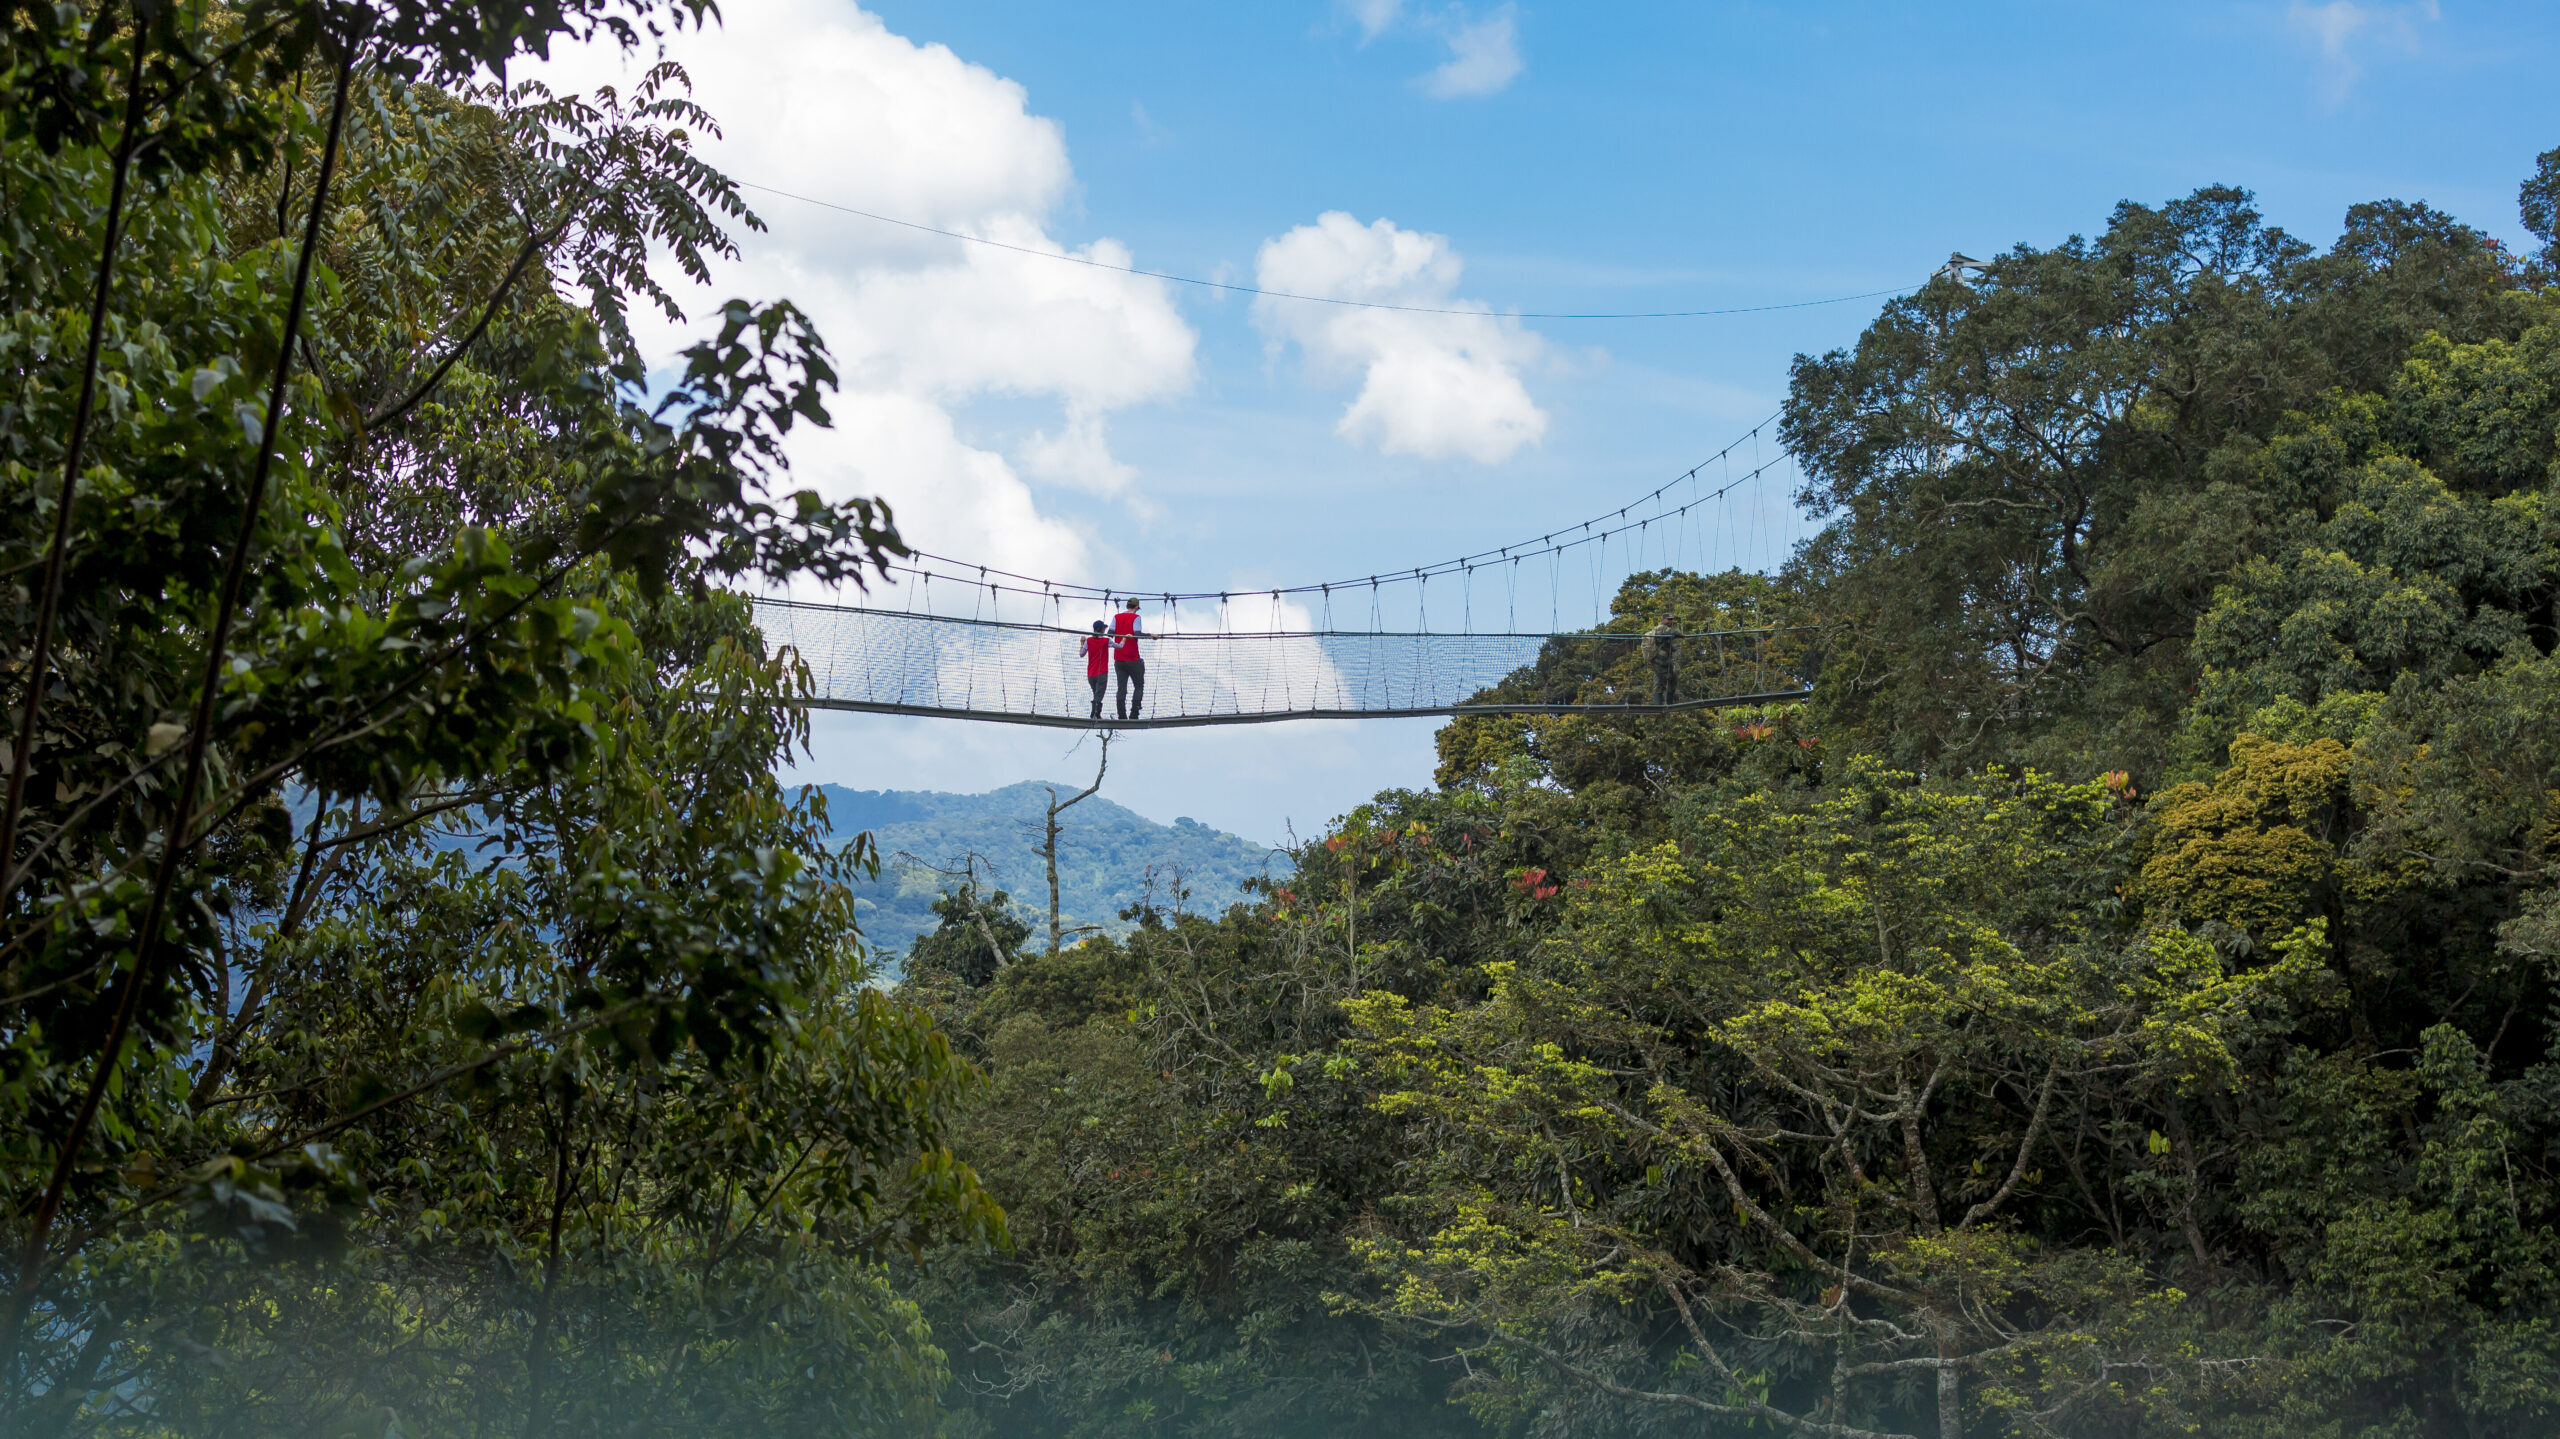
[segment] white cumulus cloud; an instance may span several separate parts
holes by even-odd
[[[2439,0],[2421,0],[2399,5],[2374,5],[2351,0],[2326,0],[2325,4],[2293,0],[2286,15],[2293,33],[2316,49],[2322,61],[2324,97],[2331,103],[2342,102],[2362,72],[2365,52],[2378,45],[2413,52],[2419,45],[2419,24],[2441,19]]]
[[[699,317],[725,297],[791,298],[810,313],[832,349],[844,388],[830,404],[837,428],[796,439],[794,480],[828,496],[879,495],[889,499],[911,544],[1060,578],[1110,578],[1111,559],[1040,505],[1032,480],[1118,498],[1144,511],[1134,471],[1108,450],[1111,412],[1182,393],[1194,380],[1196,338],[1162,281],[1114,272],[1134,257],[1110,239],[1073,249],[1050,236],[1049,219],[1074,191],[1074,174],[1060,125],[1032,112],[1025,88],[936,44],[916,44],[844,0],[762,0],[726,8],[724,24],[678,37],[670,49],[724,133],[700,141],[706,157],[739,181],[1018,247],[1006,250],[901,228],[754,188],[746,196],[770,231],[738,236],[743,258],[718,269],[692,323],[646,334],[654,358],[671,354],[700,330]],[[1009,454],[967,437],[954,409],[986,395],[1055,401],[1059,417]],[[607,51],[564,59],[545,78],[562,87],[624,81],[633,71]]]
[[[1361,28],[1364,43],[1374,39],[1399,17],[1403,9],[1403,0],[1346,0],[1347,7]]]
[[[1523,71],[1524,64],[1518,48],[1514,10],[1508,4],[1491,15],[1475,20],[1451,19],[1444,34],[1451,53],[1450,58],[1421,79],[1425,92],[1435,98],[1448,99],[1486,96],[1498,93]]]
[[[1123,493],[1137,477],[1135,469],[1109,453],[1103,414],[1090,406],[1070,405],[1059,432],[1039,431],[1023,446],[1023,467],[1035,476],[1068,484],[1096,494],[1114,497]]]
[[[1448,59],[1415,81],[1426,94],[1439,99],[1473,98],[1496,94],[1508,86],[1526,67],[1518,45],[1516,5],[1506,3],[1480,16],[1455,2],[1442,8],[1409,11],[1404,0],[1342,0],[1358,28],[1364,46],[1395,27],[1435,37],[1447,47]]]
[[[1481,303],[1454,297],[1464,264],[1445,236],[1405,230],[1382,218],[1367,225],[1337,210],[1264,243],[1257,258],[1257,286],[1268,291],[1455,312],[1418,313],[1264,297],[1255,302],[1255,320],[1274,343],[1294,342],[1318,379],[1359,377],[1361,388],[1336,426],[1342,438],[1392,454],[1496,464],[1543,437],[1549,419],[1529,395],[1520,371],[1544,353],[1541,338]]]

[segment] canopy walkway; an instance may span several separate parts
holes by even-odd
[[[795,649],[809,667],[815,690],[803,703],[813,708],[1093,729],[1143,729],[1313,719],[1542,714],[1655,714],[1782,703],[1805,698],[1800,630],[1762,629],[1686,634],[1678,639],[1679,694],[1700,696],[1652,704],[1643,660],[1626,667],[1642,641],[1640,634],[1593,631],[1553,634],[1174,629],[1179,615],[1150,615],[1169,630],[1141,637],[1145,695],[1139,716],[1119,720],[1110,695],[1096,718],[1081,645],[1088,629],[758,597],[754,614],[770,646]],[[1534,667],[1585,702],[1477,698],[1526,667]],[[1580,679],[1621,669],[1635,677],[1622,702],[1589,703]]]
[[[1806,698],[1817,646],[1807,628],[1713,630],[1676,636],[1677,702],[1655,703],[1641,635],[1613,603],[1622,575],[1764,571],[1772,556],[1753,552],[1765,477],[1790,462],[1784,454],[1762,460],[1759,439],[1775,415],[1705,460],[1619,509],[1521,542],[1395,572],[1253,591],[1136,592],[1144,608],[1144,699],[1133,718],[1117,717],[1117,678],[1096,714],[1083,651],[1089,623],[1119,609],[1132,591],[1026,575],[915,549],[883,572],[904,608],[754,598],[755,617],[770,645],[797,650],[813,676],[806,707],[1092,729],[1163,728],[1292,720],[1481,715],[1656,714],[1785,703]],[[1251,629],[1237,620],[1267,603],[1267,614]]]

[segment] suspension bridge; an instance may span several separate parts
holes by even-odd
[[[1647,636],[1643,619],[1610,613],[1617,578],[1640,569],[1707,568],[1740,552],[1715,543],[1737,527],[1725,505],[1784,462],[1782,457],[1733,474],[1735,453],[1768,423],[1653,492],[1609,514],[1525,542],[1395,573],[1257,591],[1144,593],[1031,577],[920,552],[891,570],[902,604],[847,605],[757,596],[754,615],[770,646],[794,650],[810,670],[809,708],[1087,729],[1146,729],[1298,720],[1483,715],[1654,715],[1794,702],[1808,696],[1818,644],[1806,627],[1689,628]],[[1134,713],[1122,717],[1120,677],[1099,697],[1089,681],[1086,644],[1093,626],[1135,598],[1146,607],[1137,641],[1145,678]],[[1569,555],[1590,581],[1590,624],[1561,625]],[[1435,580],[1446,617],[1454,589],[1459,627],[1434,629],[1429,621]],[[1524,582],[1551,623],[1543,629],[1520,625]],[[1656,656],[1667,659],[1674,681],[1668,698],[1655,689]]]

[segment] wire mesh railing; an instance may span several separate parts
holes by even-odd
[[[811,670],[813,707],[1077,726],[1219,724],[1300,718],[1689,709],[1799,698],[1807,688],[1801,631],[1772,628],[1662,636],[1648,652],[1642,633],[1549,634],[1378,632],[1326,630],[1184,631],[1140,636],[1141,675],[1106,674],[1103,694],[1091,684],[1084,647],[1089,631],[1041,624],[757,598],[754,612],[770,646],[794,649]],[[1671,653],[1676,699],[1661,703],[1652,686],[1653,654]],[[1136,712],[1123,716],[1123,694],[1135,690]],[[1613,686],[1605,677],[1631,671],[1628,682]]]

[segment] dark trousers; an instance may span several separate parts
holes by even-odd
[[[1113,663],[1117,679],[1116,701],[1119,719],[1138,718],[1142,709],[1145,684],[1145,664],[1143,660],[1120,660]]]
[[[1087,676],[1092,695],[1091,717],[1097,719],[1101,717],[1103,704],[1110,681],[1109,676],[1102,673],[1094,673]]]
[[[1656,661],[1652,667],[1653,701],[1657,706],[1678,703],[1676,662],[1670,663]]]

